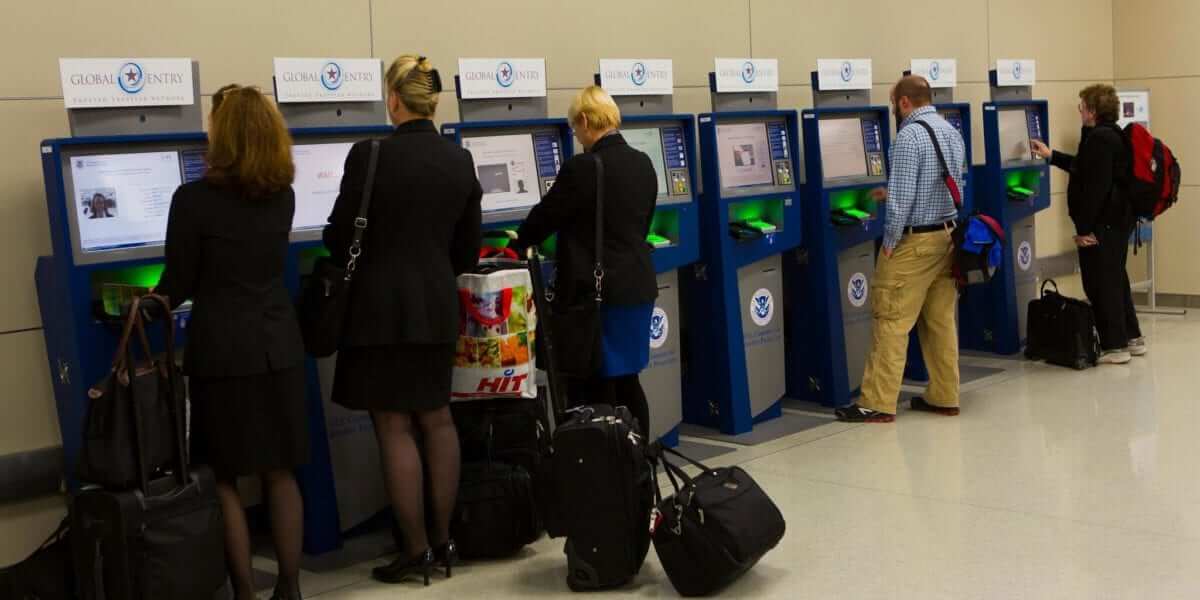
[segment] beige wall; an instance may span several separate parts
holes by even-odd
[[[1185,171],[1179,203],[1155,225],[1157,277],[1157,288],[1160,293],[1200,295],[1200,262],[1195,258],[1200,252],[1200,240],[1194,229],[1200,221],[1200,186],[1197,182],[1194,157],[1200,156],[1200,122],[1197,118],[1196,103],[1200,95],[1200,53],[1196,49],[1196,33],[1200,28],[1200,3],[1189,0],[1114,0],[1114,43],[1117,54],[1115,77],[1118,89],[1148,89],[1151,93],[1151,130],[1172,147]]]
[[[678,110],[697,113],[708,109],[706,78],[714,56],[778,56],[783,70],[782,104],[801,108],[811,104],[808,74],[819,56],[873,57],[877,82],[874,100],[886,103],[888,85],[915,56],[958,57],[961,83],[957,96],[977,107],[987,98],[986,71],[997,57],[1034,57],[1040,62],[1037,95],[1051,99],[1053,141],[1062,147],[1076,144],[1075,90],[1088,81],[1113,79],[1111,6],[1109,0],[915,0],[910,2],[801,0],[612,0],[602,3],[526,0],[505,3],[474,0],[426,4],[418,15],[400,0],[212,0],[200,3],[111,0],[104,2],[9,2],[0,25],[0,55],[20,58],[21,69],[0,79],[0,128],[6,139],[0,150],[0,176],[6,191],[0,199],[0,233],[5,245],[0,267],[10,284],[0,303],[0,387],[9,393],[0,410],[0,451],[7,452],[53,444],[58,439],[32,279],[34,258],[49,251],[49,243],[37,148],[40,139],[68,134],[57,78],[57,58],[64,56],[188,56],[199,60],[204,94],[232,81],[269,87],[272,56],[392,56],[403,51],[422,51],[451,73],[456,57],[478,55],[545,56],[550,70],[552,112],[563,112],[572,90],[589,82],[599,56],[669,57],[675,59]],[[60,510],[59,503],[51,500],[0,508],[0,564],[17,558],[43,537]],[[1054,178],[1054,207],[1039,218],[1039,253],[1054,254],[1067,249],[1062,177]],[[445,97],[443,120],[457,116],[452,96]],[[1168,103],[1156,95],[1156,112]]]

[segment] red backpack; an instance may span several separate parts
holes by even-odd
[[[1176,203],[1180,186],[1181,172],[1179,164],[1170,148],[1159,139],[1153,137],[1147,128],[1138,123],[1130,123],[1123,129],[1123,136],[1127,147],[1131,153],[1131,169],[1126,190],[1126,196],[1137,218],[1152,221]]]

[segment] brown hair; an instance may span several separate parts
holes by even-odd
[[[432,65],[426,57],[409,54],[398,56],[391,64],[386,75],[388,90],[396,95],[409,111],[420,117],[431,118],[435,115],[439,98],[440,84],[435,81],[436,74]]]
[[[294,165],[291,152],[292,140],[281,115],[275,105],[256,87],[225,86],[213,97],[214,109],[210,118],[207,179],[224,184],[238,187],[249,196],[260,196],[273,193],[290,185],[294,178]]]
[[[892,97],[894,102],[898,102],[900,98],[907,97],[915,107],[921,107],[926,106],[932,103],[932,91],[929,83],[924,77],[917,75],[909,75],[903,77],[897,82],[892,91]]]
[[[1112,85],[1104,84],[1094,84],[1080,91],[1079,96],[1087,108],[1096,114],[1098,123],[1117,122],[1119,117],[1120,103],[1116,90]]]

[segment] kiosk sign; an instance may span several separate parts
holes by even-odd
[[[849,90],[870,90],[873,82],[872,59],[817,59],[818,84],[820,91]]]
[[[955,58],[936,58],[934,59],[912,59],[910,69],[912,74],[924,77],[928,82],[931,88],[955,88],[957,81],[957,63]]]
[[[65,107],[69,109],[150,106],[187,106],[195,103],[192,62],[190,58],[118,58],[84,59],[63,58],[59,60],[61,81]]]
[[[326,59],[322,58],[277,58],[273,59],[276,95],[278,103],[347,102],[375,102],[383,100],[381,59],[371,58]]]
[[[1032,86],[1036,83],[1036,61],[1029,59],[998,59],[996,69],[997,78],[996,85],[1003,87]]]
[[[716,58],[715,65],[716,92],[720,93],[735,92],[777,92],[779,85],[778,59],[730,58]]]
[[[653,95],[657,96],[673,94],[673,61],[669,59],[601,59],[599,64],[601,81],[601,86],[611,95]]]
[[[513,98],[545,97],[547,84],[545,60],[541,58],[531,59],[501,58],[460,58],[458,62],[459,76],[459,94],[462,99]]]

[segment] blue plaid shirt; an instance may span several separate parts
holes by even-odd
[[[894,249],[901,240],[905,227],[939,224],[958,216],[953,199],[941,176],[941,170],[934,147],[926,130],[912,121],[919,120],[927,122],[936,133],[948,166],[959,185],[959,189],[965,191],[965,144],[957,129],[936,112],[934,107],[926,106],[914,110],[901,124],[891,148],[884,242],[884,247]]]

